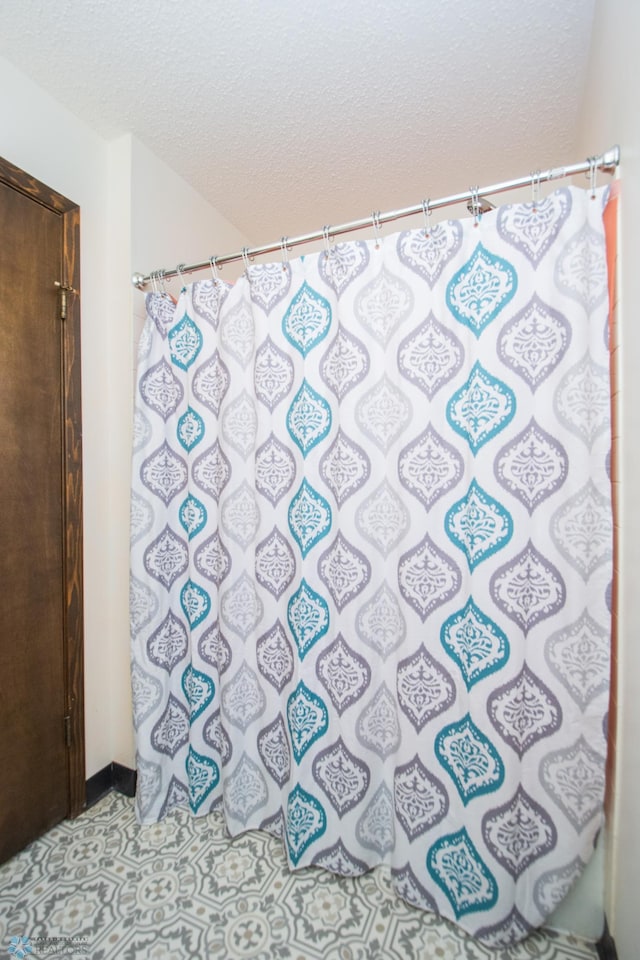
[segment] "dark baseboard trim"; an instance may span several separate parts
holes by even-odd
[[[129,797],[135,796],[136,780],[136,771],[117,763],[114,762],[103,768],[86,781],[86,808],[90,807],[112,790],[116,791]]]
[[[137,775],[136,771],[115,762],[111,764],[113,775],[113,786],[116,791],[128,797],[135,797]]]
[[[85,805],[87,809],[92,806],[112,789],[113,785],[112,778],[111,765],[108,765],[95,774],[86,781],[85,800]]]
[[[603,934],[596,944],[599,960],[618,960],[617,952],[614,940],[609,931],[607,922],[605,917],[605,922]]]

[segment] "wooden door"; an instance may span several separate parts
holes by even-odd
[[[68,291],[64,310],[63,295],[54,282],[79,290],[79,211],[75,205],[0,158],[0,861],[5,860],[60,820],[79,813],[84,803],[84,765],[81,518],[82,514],[79,295]]]

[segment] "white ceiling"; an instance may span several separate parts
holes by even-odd
[[[572,154],[590,45],[595,0],[270,0],[1,0],[0,52],[107,139],[130,131],[190,183],[255,244],[417,202],[580,159]],[[593,153],[610,145],[593,144]]]

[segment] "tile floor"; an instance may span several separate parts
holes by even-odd
[[[280,842],[268,834],[250,832],[230,841],[220,815],[197,819],[185,811],[175,811],[161,824],[140,827],[136,822],[131,800],[113,791],[75,821],[65,821],[0,868],[0,956],[24,960],[28,957],[49,956],[98,960],[245,960],[515,960],[593,960],[598,956],[594,945],[574,937],[539,932],[514,948],[491,950],[476,943],[446,921],[414,909],[391,893],[388,875],[382,867],[354,880],[311,869],[289,873]]]

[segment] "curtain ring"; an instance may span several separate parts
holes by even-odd
[[[380,250],[382,239],[380,235],[380,211],[374,211],[371,218],[374,231],[375,235],[375,248]]]
[[[596,187],[597,165],[598,158],[596,156],[588,157],[589,167],[589,174],[588,172],[591,194],[591,199],[595,199],[596,195]]]
[[[325,248],[325,258],[329,258],[331,253],[330,244],[330,225],[325,225],[322,229],[323,236]]]
[[[246,247],[242,247],[241,253],[245,269],[245,274],[248,280],[249,278],[249,268],[250,264],[249,259],[249,248],[245,246]]]
[[[539,195],[541,175],[541,170],[536,170],[531,173],[532,195],[532,212],[536,214],[539,200]]]
[[[164,267],[158,270],[158,281],[162,288],[162,293],[166,295],[167,292],[166,287],[166,280]]]
[[[152,290],[153,294],[157,294],[158,292],[157,275],[157,271],[150,272],[150,278]]]
[[[430,234],[430,218],[431,214],[430,205],[430,199],[422,200],[422,207],[425,227],[424,228],[424,234],[425,238],[429,238]]]
[[[212,278],[214,285],[221,285],[221,280],[219,276],[219,269],[216,256],[212,256],[209,260],[212,276]]]
[[[479,184],[474,187],[470,187],[471,198],[470,205],[474,218],[474,227],[478,227],[481,215],[481,211],[479,197]]]
[[[185,268],[185,264],[183,263],[176,266],[176,272],[180,279],[182,289],[186,286],[186,281],[184,277],[182,272]]]
[[[287,270],[289,266],[288,248],[287,247],[288,237],[283,236],[280,242],[282,254],[282,268],[283,272]]]

